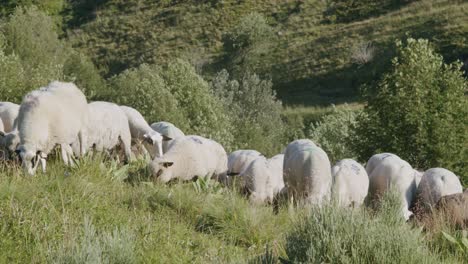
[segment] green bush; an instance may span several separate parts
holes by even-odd
[[[211,93],[209,84],[200,76],[196,73],[194,68],[187,62],[180,60],[176,60],[163,67],[143,65],[136,69],[128,70],[110,79],[111,91],[109,100],[136,108],[148,119],[150,123],[162,120],[172,122],[187,134],[195,134],[211,138],[219,142],[229,149],[234,139],[230,132],[231,122],[220,101]]]
[[[274,38],[273,28],[268,23],[264,16],[258,13],[254,12],[241,18],[237,25],[234,26],[224,37],[224,48],[227,54],[227,62],[229,67],[236,72],[247,72],[252,71],[258,67],[258,59],[261,54],[265,54],[268,50]]]
[[[284,135],[286,133],[281,116],[282,106],[281,101],[277,99],[270,80],[261,80],[256,74],[245,74],[243,78],[238,81],[230,78],[229,73],[225,70],[223,70],[216,75],[211,84],[215,95],[222,101],[225,111],[229,112],[232,118],[233,130],[230,132],[234,134],[236,149],[248,148],[255,149],[265,154],[270,155],[276,154],[283,147],[286,142]]]
[[[363,114],[358,119],[356,134],[355,149],[361,159],[366,160],[372,155],[379,152],[394,152],[417,168],[444,167],[454,171],[460,175],[465,175],[463,182],[468,183],[467,162],[468,158],[466,150],[467,142],[468,107],[465,94],[467,87],[467,81],[462,74],[459,63],[445,64],[442,57],[435,52],[427,40],[408,39],[407,43],[397,42],[397,55],[392,62],[392,68],[382,79],[376,87],[371,87],[365,90],[365,97],[368,102]]]
[[[355,159],[358,155],[354,152],[350,143],[350,137],[352,134],[352,129],[356,122],[356,118],[359,112],[359,111],[348,108],[333,108],[332,112],[324,116],[317,122],[311,123],[308,133],[308,138],[319,144],[328,155],[332,164],[342,159],[347,158]]]
[[[0,28],[0,62],[1,76],[0,89],[3,100],[19,103],[24,95],[31,90],[44,86],[53,80],[75,81],[88,97],[93,98],[105,85],[92,62],[85,56],[66,46],[58,37],[52,19],[37,8],[33,6],[26,8],[17,8],[14,13]]]
[[[400,7],[415,0],[361,0],[357,1],[341,0],[327,0],[327,9],[324,14],[327,20],[331,22],[349,22],[358,20],[362,20],[370,17],[378,15],[383,14],[392,10]]]
[[[427,245],[423,241],[423,236],[418,229],[413,229],[404,223],[399,215],[399,208],[397,200],[395,195],[389,195],[384,200],[382,206],[383,211],[374,215],[362,208],[352,210],[348,208],[339,208],[333,205],[325,205],[320,208],[314,208],[302,218],[293,223],[294,229],[286,235],[285,248],[287,263],[441,263],[436,254],[431,252]]]
[[[29,7],[34,5],[44,12],[51,15],[56,15],[60,13],[63,9],[65,5],[64,0],[6,0],[6,3],[2,3],[0,6],[0,17],[9,15],[13,13],[16,7]]]

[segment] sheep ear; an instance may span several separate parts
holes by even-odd
[[[163,165],[162,163],[163,167],[167,168],[171,167],[174,163],[175,162],[163,162]]]
[[[144,134],[143,137],[145,141],[151,144],[155,144],[154,143],[152,139],[148,134]]]

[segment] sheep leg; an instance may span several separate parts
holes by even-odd
[[[68,154],[66,148],[66,144],[63,144],[60,146],[62,159],[65,165],[68,166],[69,164]]]
[[[80,154],[83,158],[86,153],[87,139],[86,140],[87,136],[85,130],[81,130],[78,135],[80,143]]]

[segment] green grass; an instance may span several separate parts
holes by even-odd
[[[368,236],[377,245],[392,247],[393,252],[404,249],[402,256],[388,255],[388,261],[396,260],[415,259],[417,255],[411,258],[405,254],[413,249],[424,254],[428,264],[438,260],[445,262],[461,262],[459,257],[448,244],[443,247],[426,242],[418,229],[382,215],[375,216],[363,210],[353,212],[330,206],[310,213],[305,208],[291,209],[282,208],[278,215],[274,215],[270,206],[251,206],[247,200],[234,192],[220,187],[216,184],[203,182],[164,185],[147,181],[145,161],[137,161],[125,167],[117,166],[115,163],[87,158],[76,169],[64,168],[59,161],[50,161],[47,175],[40,173],[34,177],[23,176],[20,168],[10,165],[0,164],[0,262],[5,263],[228,263],[244,263],[251,262],[274,263],[282,259],[292,260],[308,252],[309,244],[303,244],[305,252],[293,253],[291,245],[298,239],[329,240],[334,242],[335,247],[326,250],[338,250],[340,245],[346,248],[355,235],[362,239],[354,245],[356,252],[371,254],[372,246],[364,244]],[[373,263],[361,253],[360,258],[350,258],[350,263]],[[390,235],[395,232],[390,243],[386,234]],[[434,251],[427,253],[431,244]],[[330,256],[339,251],[328,251]]]
[[[271,76],[282,100],[291,105],[323,105],[355,101],[359,97],[358,88],[364,83],[375,81],[386,68],[392,56],[394,40],[408,36],[428,38],[447,59],[451,61],[468,52],[466,41],[468,30],[468,2],[458,0],[423,0],[414,2],[372,18],[349,23],[331,24],[324,22],[323,12],[327,9],[323,1],[272,1],[268,0],[252,1],[203,1],[195,4],[191,1],[168,2],[110,0],[101,2],[92,10],[76,8],[67,11],[65,17],[89,18],[81,21],[69,20],[67,37],[73,45],[91,56],[106,75],[113,74],[127,68],[136,66],[143,62],[158,63],[180,57],[186,58],[203,69],[204,73],[209,75],[221,69],[224,56],[223,37],[241,17],[254,11],[265,15],[277,34],[270,49],[256,59],[261,67],[255,70],[263,75]],[[376,53],[373,60],[365,65],[354,64],[352,58],[355,47],[372,41]]]

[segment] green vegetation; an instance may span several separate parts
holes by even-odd
[[[468,85],[467,81],[460,70],[461,65],[457,63],[451,64],[445,64],[442,57],[434,52],[427,40],[421,40],[408,39],[407,43],[397,42],[397,55],[392,61],[392,68],[381,80],[376,87],[369,87],[366,93],[367,105],[364,110],[365,114],[360,117],[356,131],[356,150],[363,161],[375,153],[384,152],[396,153],[402,158],[417,168],[443,167],[454,171],[462,176],[462,180],[467,182],[467,155],[466,148],[468,144],[466,129],[468,115],[467,100],[465,95]]]
[[[19,167],[1,165],[0,176],[0,229],[1,241],[0,262],[67,263],[145,263],[149,262],[206,263],[240,263],[270,260],[277,262],[279,258],[292,261],[317,260],[356,263],[373,263],[373,259],[379,256],[386,261],[411,263],[415,260],[442,263],[463,263],[462,254],[449,243],[430,244],[420,230],[402,222],[394,213],[399,203],[387,202],[381,213],[368,212],[364,209],[354,210],[341,209],[330,205],[314,209],[298,208],[293,211],[283,208],[275,216],[270,206],[254,206],[238,194],[205,180],[199,180],[195,183],[176,183],[169,185],[147,182],[145,161],[139,161],[123,167],[115,167],[112,162],[95,157],[82,160],[77,168],[65,169],[59,160],[49,162],[49,173],[30,177],[23,176]]]

